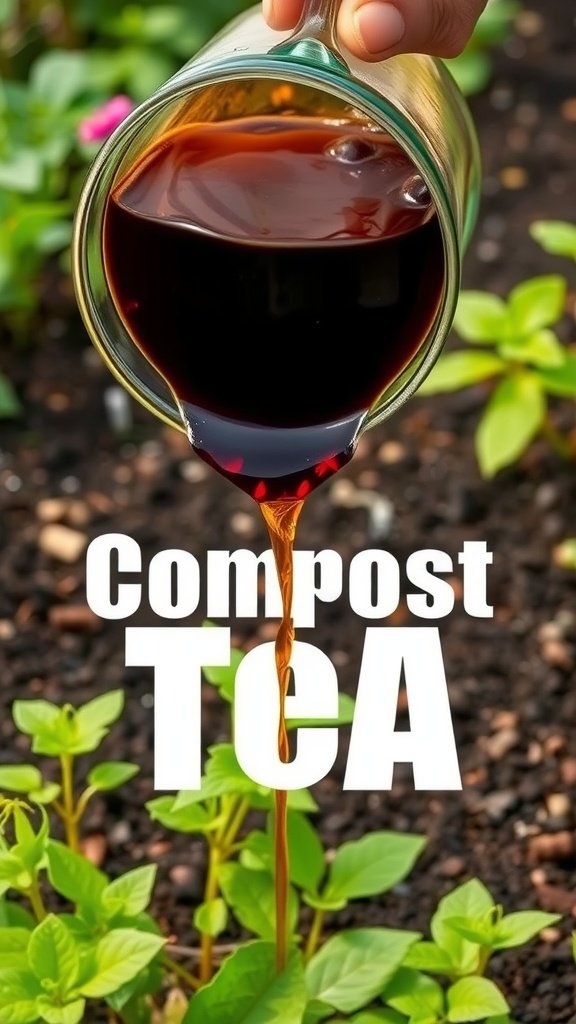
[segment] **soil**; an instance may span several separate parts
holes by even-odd
[[[322,835],[329,848],[373,829],[389,828],[426,833],[428,849],[408,881],[382,899],[359,904],[328,921],[331,928],[376,923],[424,930],[439,897],[467,877],[479,876],[508,911],[539,907],[564,914],[564,923],[526,950],[496,956],[489,971],[505,990],[520,1024],[566,1024],[575,1019],[576,971],[567,940],[576,915],[576,842],[572,794],[576,780],[576,574],[554,564],[554,547],[575,532],[576,480],[573,466],[563,462],[539,441],[517,466],[489,482],[481,480],[473,456],[473,432],[486,394],[482,387],[448,398],[414,401],[393,420],[366,435],[352,464],[341,476],[361,492],[357,508],[351,508],[337,480],[312,496],[302,518],[298,545],[304,549],[334,548],[348,561],[357,551],[383,544],[402,562],[414,550],[433,546],[456,556],[465,540],[485,540],[495,559],[489,574],[494,619],[471,618],[464,609],[456,570],[457,609],[440,627],[464,788],[462,793],[415,793],[410,775],[398,771],[392,793],[341,793],[346,743],[342,742],[338,770],[316,789]],[[2,761],[28,760],[28,742],[14,735],[9,709],[15,697],[81,702],[108,688],[125,687],[128,711],[105,746],[105,755],[140,763],[142,774],[118,794],[93,804],[86,821],[87,851],[114,874],[151,858],[160,864],[155,909],[168,933],[190,944],[192,907],[201,899],[204,865],[202,845],[152,825],[141,806],[152,796],[152,672],[124,667],[124,626],[158,622],[146,608],[131,622],[94,624],[86,614],[83,557],[64,562],[46,553],[45,518],[69,524],[87,540],[107,532],[127,533],[141,543],[146,559],[165,547],[185,546],[202,561],[205,550],[267,547],[258,512],[248,498],[199,464],[182,437],[156,425],[144,411],[133,408],[134,424],[121,437],[110,429],[103,396],[112,384],[72,314],[64,287],[52,290],[37,347],[2,352],[3,367],[16,383],[25,404],[25,420],[2,425],[0,460],[0,678]],[[472,103],[482,142],[485,169],[483,214],[466,263],[466,285],[502,293],[532,273],[575,272],[541,252],[528,236],[529,223],[538,217],[575,219],[569,202],[576,193],[576,92],[573,75],[575,28],[573,0],[539,1],[521,15],[519,33],[495,59],[496,75],[489,92]],[[344,600],[326,610],[310,640],[333,658],[344,690],[355,693],[365,628]],[[208,687],[204,694],[204,740],[207,745],[226,733],[222,710]],[[234,640],[248,647],[271,637],[271,622],[234,623]],[[386,531],[361,503],[366,491],[390,502],[391,520]],[[574,295],[561,330],[566,341],[576,341]],[[574,404],[554,405],[557,423],[574,428]],[[398,626],[412,623],[404,603],[390,620]]]

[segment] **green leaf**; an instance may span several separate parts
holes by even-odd
[[[114,916],[134,917],[146,910],[151,900],[157,870],[156,865],[146,865],[128,872],[112,882],[104,889],[101,899],[102,905],[108,916]]]
[[[547,393],[560,397],[576,397],[576,355],[567,352],[563,366],[556,369],[539,369],[536,373],[537,378]]]
[[[338,716],[334,719],[287,719],[287,726],[288,730],[304,727],[320,727],[327,726],[331,727],[348,725],[352,723],[354,719],[355,709],[355,700],[346,694],[340,693],[338,701]]]
[[[389,1008],[375,1009],[364,1011],[350,1019],[351,1024],[406,1024],[406,1017]]]
[[[450,1024],[466,1024],[509,1012],[509,1007],[505,999],[495,984],[486,978],[471,977],[459,979],[447,992],[448,1014],[447,1018]]]
[[[231,703],[234,699],[234,688],[236,673],[239,666],[244,657],[244,652],[233,648],[231,651],[231,661],[229,666],[225,666],[203,667],[203,674],[208,682],[218,688],[220,694],[226,701]]]
[[[55,783],[47,783],[39,789],[28,793],[28,799],[32,802],[42,805],[48,805],[59,798],[61,791],[61,786]]]
[[[213,900],[203,903],[196,909],[194,916],[194,924],[197,930],[201,933],[216,938],[225,931],[228,923],[228,910],[226,904],[223,899],[218,898]]]
[[[434,942],[424,941],[414,944],[409,950],[404,962],[404,966],[434,974],[450,976],[453,972],[454,966],[448,953]]]
[[[43,1020],[50,1024],[80,1024],[84,1019],[85,1003],[85,999],[77,999],[64,1005],[51,1003],[48,997],[42,996],[37,1001],[38,1010]]]
[[[3,29],[7,25],[17,12],[17,0],[0,0],[0,25]]]
[[[30,1024],[37,1021],[36,998],[41,992],[40,986],[34,976],[29,972],[13,970],[0,973],[0,1024]]]
[[[492,912],[490,912],[483,918],[455,917],[446,919],[446,926],[465,939],[474,944],[485,946],[491,949],[495,927],[490,918]]]
[[[530,232],[535,241],[543,247],[545,251],[553,255],[565,256],[576,260],[576,225],[560,221],[540,221],[535,223],[530,227]]]
[[[24,701],[16,700],[12,708],[13,718],[16,726],[23,734],[34,736],[53,726],[60,715],[60,709],[55,705],[43,700],[28,700]]]
[[[87,62],[84,54],[53,50],[39,57],[33,66],[30,77],[31,89],[39,101],[58,112],[64,112],[85,88],[87,75]]]
[[[557,275],[550,275],[531,279],[520,284],[510,293],[508,307],[511,326],[515,334],[529,334],[556,323],[563,314],[566,299],[567,285],[565,279]]]
[[[68,993],[77,979],[79,968],[79,954],[74,940],[67,928],[54,914],[50,914],[36,928],[29,941],[28,954],[30,967],[39,981],[50,980],[56,984],[58,992],[62,994]]]
[[[136,776],[140,770],[138,766],[127,762],[106,762],[96,766],[89,772],[87,781],[90,787],[98,791],[103,792],[113,790],[118,788]]]
[[[463,95],[468,97],[482,92],[489,84],[492,72],[492,66],[489,57],[484,53],[476,51],[471,48],[466,48],[463,53],[454,58],[445,59],[444,62],[450,71]]]
[[[434,1019],[443,1018],[445,1011],[445,998],[443,988],[435,981],[426,975],[407,968],[400,968],[382,994],[382,1000],[392,1008],[405,1014],[412,1019]]]
[[[331,937],[307,965],[306,980],[309,997],[328,1004],[343,1013],[350,1013],[360,1009],[377,996],[400,966],[409,948],[420,937],[415,933],[396,931],[379,928],[345,931]]]
[[[102,998],[108,996],[135,977],[140,971],[144,969],[159,952],[165,944],[165,938],[131,929],[117,929],[104,936],[97,945],[89,978],[78,987],[82,995],[91,998]]]
[[[333,1008],[316,1000],[313,1000],[307,1003],[303,1024],[317,1024],[317,1022],[330,1017],[332,1021]]]
[[[26,812],[18,806],[14,811],[14,822],[17,845],[13,847],[11,852],[17,857],[28,871],[33,875],[39,868],[44,866],[49,830],[49,823],[46,813],[42,807],[38,809],[41,816],[41,825],[36,834],[33,829]]]
[[[498,926],[492,944],[492,949],[507,949],[523,945],[539,934],[543,929],[552,926],[561,920],[561,915],[551,914],[538,911],[525,911],[510,914],[503,917]]]
[[[470,943],[452,930],[448,923],[448,919],[456,917],[481,917],[495,906],[492,896],[483,884],[477,878],[458,887],[441,900],[431,922],[432,936],[439,947],[447,952],[454,966],[463,972],[474,971],[478,962],[478,946]]]
[[[178,811],[189,805],[226,795],[250,795],[256,792],[266,792],[243,772],[239,764],[232,744],[227,743],[213,746],[209,750],[209,757],[205,767],[205,774],[202,780],[201,790],[181,791],[176,798],[173,807],[173,811]]]
[[[8,790],[13,792],[26,794],[41,787],[43,782],[41,773],[36,767],[27,765],[19,766],[4,766],[0,767],[0,790]]]
[[[185,806],[178,810],[173,810],[177,798],[170,796],[154,798],[145,805],[153,821],[157,821],[166,828],[184,833],[201,833],[210,831],[212,826],[212,820],[205,807],[198,803]]]
[[[506,303],[500,298],[490,293],[477,291],[463,291],[460,296],[454,322],[454,328],[463,340],[474,343],[494,343],[500,340],[506,325],[507,317]]]
[[[498,346],[498,350],[503,359],[546,368],[557,368],[564,365],[566,358],[567,352],[550,329],[542,329],[531,334],[507,341]]]
[[[297,812],[290,811],[288,815],[288,845],[290,857],[290,880],[300,888],[316,891],[326,869],[326,863],[324,849],[317,833],[310,821],[303,815]]]
[[[408,875],[426,845],[426,839],[420,836],[389,832],[375,832],[360,839],[343,844],[336,853],[331,865],[327,884],[323,896],[331,900],[349,900],[365,898],[386,892]]]
[[[339,900],[335,899],[331,900],[320,894],[305,892],[302,895],[302,899],[305,904],[313,908],[326,913],[337,912],[343,909],[347,906],[347,900],[343,899]]]
[[[78,709],[77,716],[80,731],[93,732],[106,729],[118,720],[124,708],[125,699],[123,690],[116,690],[104,694],[90,701]]]
[[[275,889],[272,875],[267,872],[254,871],[236,863],[228,863],[221,866],[219,874],[220,884],[224,897],[240,923],[250,931],[263,938],[274,940],[276,933]],[[298,903],[294,891],[290,888],[288,910],[288,926],[290,935],[294,933],[298,914]]]
[[[476,449],[481,471],[485,477],[492,477],[501,469],[511,464],[524,452],[541,428],[546,412],[545,400],[541,384],[535,374],[517,373],[502,380],[493,393],[483,415],[476,434]]]
[[[12,927],[0,927],[0,973],[10,970],[25,970],[28,966],[27,950],[30,939],[30,933],[26,928]]]
[[[183,1024],[272,1024],[280,1021],[284,1024],[301,1024],[306,1004],[306,994],[300,955],[295,952],[290,956],[287,970],[277,975],[275,947],[270,943],[255,942],[239,948],[222,966],[215,979],[193,998]]]
[[[100,907],[102,895],[108,883],[107,877],[91,864],[82,856],[72,851],[64,844],[51,840],[48,846],[48,873],[50,881],[57,892],[83,909],[93,910]]]
[[[0,926],[5,927],[13,931],[20,928],[31,932],[36,926],[36,920],[30,913],[17,903],[0,898]]]
[[[472,350],[468,351],[462,351],[442,355],[417,393],[423,396],[456,391],[487,379],[503,372],[506,368],[505,362],[498,356],[490,352]]]
[[[0,373],[0,419],[14,419],[19,417],[23,413],[23,408],[20,402],[13,386],[7,377]]]
[[[0,188],[22,194],[30,194],[38,191],[42,185],[43,171],[41,159],[35,151],[26,147],[21,147],[0,160]]]

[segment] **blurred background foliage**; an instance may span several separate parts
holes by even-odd
[[[207,40],[232,17],[251,5],[251,0],[185,0],[164,4],[149,2],[118,4],[117,0],[0,0],[0,303],[5,339],[29,339],[30,323],[39,306],[39,289],[46,264],[52,266],[57,256],[65,273],[73,213],[85,169],[103,139],[87,142],[81,125],[114,96],[123,95],[138,104],[198,51]],[[511,29],[519,5],[513,0],[491,0],[464,55],[448,63],[467,95],[487,87],[491,74],[490,49],[503,41]]]

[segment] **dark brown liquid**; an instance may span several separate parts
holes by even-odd
[[[258,501],[303,497],[349,461],[366,411],[413,357],[426,338],[437,311],[443,287],[444,265],[441,232],[425,187],[408,158],[389,137],[352,122],[325,122],[310,118],[264,117],[181,128],[161,139],[115,189],[107,206],[104,233],[105,268],[114,302],[133,339],[170,385],[182,408],[197,453]]]
[[[294,637],[292,614],[293,582],[293,545],[298,521],[304,502],[286,500],[260,504],[262,513],[268,529],[275,557],[283,604],[283,616],[276,640],[276,665],[280,691],[280,713],[278,743],[279,756],[282,761],[288,762],[290,758],[290,748],[285,713],[285,700],[288,695],[290,680],[290,666]],[[287,913],[289,885],[289,863],[287,825],[287,792],[277,791],[275,801],[275,873],[276,895],[277,962],[280,972],[286,965],[289,939]]]
[[[349,461],[364,417],[375,400],[409,363],[426,339],[440,304],[445,274],[441,231],[424,183],[407,157],[390,138],[355,122],[324,122],[308,118],[262,117],[249,120],[180,128],[158,141],[113,191],[106,209],[103,244],[107,281],[118,312],[135,343],[166,380],[177,399],[197,453],[260,503],[275,555],[283,601],[283,617],[276,643],[276,662],[280,692],[279,755],[286,762],[290,755],[284,708],[289,685],[292,644],[293,541],[304,497]],[[287,904],[289,881],[286,793],[276,794],[275,847],[278,968],[283,970],[288,955]]]

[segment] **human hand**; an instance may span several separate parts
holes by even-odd
[[[426,53],[441,57],[454,57],[462,51],[470,38],[476,22],[486,5],[487,0],[396,0],[392,3],[385,0],[342,0],[338,21],[338,35],[343,44],[356,56],[367,61],[379,61],[399,53],[414,52]],[[264,15],[271,28],[285,31],[296,27],[302,14],[304,0],[264,0]]]

